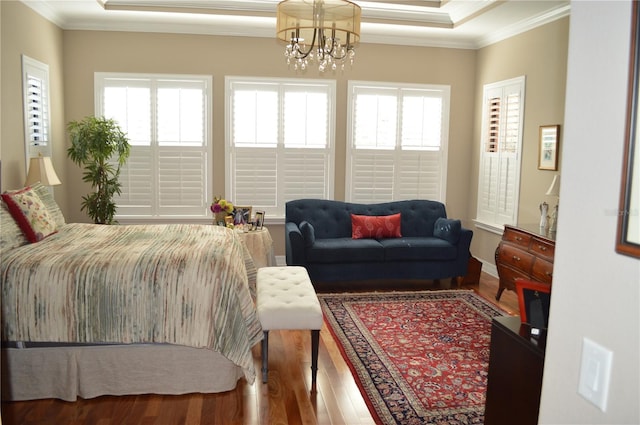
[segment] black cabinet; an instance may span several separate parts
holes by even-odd
[[[530,326],[522,324],[519,317],[499,317],[493,319],[492,324],[488,381],[485,411],[485,425],[510,425],[514,424],[525,425],[529,424],[533,425],[537,424],[544,363],[544,355],[546,339],[546,334],[543,330],[540,335],[532,336]]]

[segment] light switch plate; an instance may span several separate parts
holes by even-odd
[[[613,357],[613,352],[587,338],[583,338],[583,346],[578,393],[598,407],[604,412],[606,410],[609,388],[611,370]]]

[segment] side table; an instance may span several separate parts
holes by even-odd
[[[256,269],[262,267],[271,266],[275,266],[276,262],[272,238],[267,228],[263,227],[262,229],[245,232],[237,231],[240,238],[246,245],[253,259]]]
[[[493,318],[492,324],[488,378],[484,423],[488,425],[536,425],[538,421],[538,414],[542,382],[546,341],[546,330],[537,339],[530,336],[530,327],[526,324],[522,324],[519,317],[504,317]]]

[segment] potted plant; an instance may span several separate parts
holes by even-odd
[[[75,163],[84,168],[83,181],[91,183],[94,192],[82,197],[81,210],[85,210],[96,224],[113,224],[117,206],[113,200],[113,195],[121,193],[121,185],[119,181],[120,169],[125,163],[130,154],[130,145],[126,135],[114,120],[101,117],[88,116],[81,120],[68,123],[67,128],[70,136],[71,144],[67,151],[69,158]]]

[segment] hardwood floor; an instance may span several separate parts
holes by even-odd
[[[139,396],[107,396],[70,403],[58,400],[45,400],[2,403],[2,424],[9,425],[61,424],[68,425],[110,425],[133,424],[137,425],[248,424],[314,424],[327,425],[342,424],[357,425],[374,424],[373,420],[347,365],[327,328],[322,328],[319,355],[319,366],[316,390],[311,392],[310,351],[310,331],[270,331],[270,367],[268,384],[262,384],[259,377],[252,386],[241,380],[235,390],[219,394],[194,394],[178,396],[145,395]],[[498,280],[482,272],[479,285],[464,286],[465,289],[472,289],[488,300],[497,304],[511,314],[518,314],[517,298],[514,292],[505,291],[499,303],[495,299]],[[261,370],[259,343],[253,350],[256,371]],[[433,285],[425,287],[411,284],[402,289],[432,289]]]

